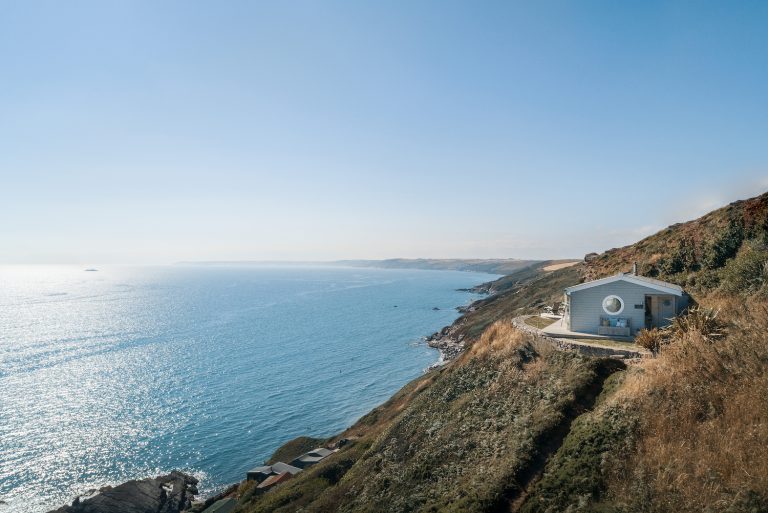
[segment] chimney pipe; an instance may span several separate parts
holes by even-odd
[[[638,269],[637,262],[635,262],[633,263],[632,274],[634,275],[638,275]]]

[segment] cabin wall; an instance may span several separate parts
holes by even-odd
[[[603,299],[610,295],[617,295],[624,303],[624,310],[619,314],[610,317],[630,318],[631,332],[634,336],[638,330],[645,328],[645,296],[662,294],[658,291],[647,287],[624,281],[618,281],[577,291],[570,293],[570,330],[580,332],[595,334],[600,323],[600,318],[609,316],[602,308]]]

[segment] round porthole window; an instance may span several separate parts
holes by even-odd
[[[623,300],[619,297],[615,295],[610,295],[605,298],[602,303],[602,306],[605,312],[610,315],[617,315],[621,313],[624,308],[624,304]]]

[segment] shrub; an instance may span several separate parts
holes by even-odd
[[[668,334],[664,331],[657,328],[651,329],[643,329],[638,332],[635,339],[635,343],[646,349],[651,351],[655,355],[659,353],[661,346],[669,343]]]
[[[721,277],[719,272],[714,270],[704,270],[696,275],[695,283],[692,284],[703,290],[709,291],[718,288],[721,282]]]
[[[672,275],[684,272],[697,270],[698,264],[695,253],[695,247],[693,241],[689,238],[685,237],[680,240],[677,247],[667,259],[660,263],[661,270],[666,274]]]
[[[670,327],[671,333],[674,338],[680,338],[693,333],[700,335],[705,339],[710,340],[721,338],[725,333],[725,325],[722,321],[718,319],[718,311],[711,309],[699,307],[689,308],[688,313],[674,318]]]
[[[739,249],[744,239],[744,231],[743,224],[735,219],[731,219],[728,226],[725,231],[703,250],[702,263],[706,269],[717,269],[723,266],[727,260],[735,256]]]
[[[733,260],[729,261],[722,271],[722,282],[721,289],[726,292],[733,293],[745,293],[749,294],[761,291],[768,280],[768,252],[763,244],[753,241],[745,244]]]

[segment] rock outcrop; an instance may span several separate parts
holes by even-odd
[[[438,367],[445,363],[454,359],[462,352],[465,346],[464,341],[464,334],[456,334],[457,326],[456,324],[444,327],[441,331],[435,333],[426,338],[426,342],[428,346],[439,350],[441,357],[439,362],[431,367]]]
[[[146,479],[129,481],[114,487],[108,486],[102,488],[94,495],[84,498],[79,496],[70,506],[64,506],[48,513],[179,513],[190,508],[192,499],[197,492],[196,486],[199,481],[192,476],[174,470],[169,474]]]

